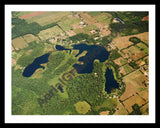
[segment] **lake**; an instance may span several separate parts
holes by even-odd
[[[84,64],[80,65],[82,64],[74,64],[73,67],[78,71],[76,72],[80,74],[87,73],[91,73],[93,70],[93,63],[95,59],[97,59],[101,62],[105,62],[108,58],[109,57],[109,53],[104,47],[96,45],[79,44],[74,44],[76,45],[72,45],[74,50],[79,50],[79,53],[74,56],[76,57],[82,53],[83,51],[87,51],[87,54],[86,55],[79,58],[78,61],[80,61],[84,63]],[[119,84],[117,82],[114,78],[114,77],[113,73],[111,69],[107,68],[106,72],[105,73],[106,82],[105,85],[105,90],[107,93],[111,93],[112,88],[119,88]]]
[[[56,47],[55,48],[60,51],[65,50],[69,50],[71,54],[71,49],[68,49],[60,45],[56,45]]]
[[[111,93],[112,88],[114,88],[115,90],[115,88],[119,89],[119,85],[115,79],[114,80],[114,76],[113,73],[111,69],[107,68],[105,75],[106,82],[105,85],[105,90],[107,93]]]
[[[76,55],[74,56],[76,57],[82,53],[83,51],[87,51],[87,54],[86,55],[79,58],[78,61],[83,62],[82,66],[81,64],[74,64],[73,66],[77,71],[77,73],[91,73],[93,69],[93,63],[95,59],[97,59],[101,62],[105,62],[108,58],[109,57],[109,53],[104,47],[96,45],[79,44],[78,44],[72,45],[73,47],[73,49],[78,50],[79,50],[79,53]]]
[[[109,57],[109,53],[104,47],[97,45],[78,44],[77,44],[73,44],[75,45],[72,45],[74,50],[79,50],[78,54],[75,55],[75,57],[76,57],[82,53],[84,52],[82,51],[87,51],[86,55],[83,56],[78,59],[78,61],[83,62],[83,64],[76,64],[72,65],[77,71],[78,74],[88,73],[92,73],[93,69],[93,64],[95,59],[97,59],[101,62],[105,62],[108,58]],[[43,55],[39,57],[38,57],[29,65],[24,69],[23,76],[26,77],[30,77],[38,68],[42,68],[44,69],[45,67],[40,65],[40,64],[47,63],[50,53],[47,53]],[[114,78],[114,77],[113,73],[111,69],[107,68],[106,72],[105,73],[106,82],[105,85],[105,90],[107,93],[111,93],[112,88],[119,88],[119,84],[117,82]],[[61,51],[66,50],[70,50],[71,53],[71,49],[67,49],[60,45],[56,45],[56,49]],[[62,87],[57,88],[62,92],[63,92]]]
[[[24,77],[29,77],[39,68],[43,68],[43,69],[46,67],[39,65],[41,64],[49,62],[48,61],[48,60],[50,53],[47,53],[41,56],[36,58],[33,62],[34,63],[32,63],[25,68],[23,74]]]

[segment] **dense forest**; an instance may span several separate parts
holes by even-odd
[[[119,32],[121,36],[124,36],[136,34],[140,33],[147,32],[149,27],[148,26],[148,21],[142,21],[142,18],[148,15],[148,12],[107,12],[110,13],[114,18],[116,17],[120,19],[124,22],[124,24],[118,23],[111,23],[110,26],[109,26],[113,33],[114,32]]]
[[[85,42],[90,43],[95,43],[96,42],[92,37],[87,34],[81,33],[79,33],[71,37],[68,38],[74,42],[72,43],[77,43],[75,42],[79,41],[85,40]]]

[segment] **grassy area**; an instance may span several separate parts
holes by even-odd
[[[52,11],[54,12],[49,12],[43,13],[43,14],[28,18],[25,20],[29,23],[31,23],[35,22],[41,25],[42,26],[44,26],[50,24],[54,22],[56,22],[60,20],[64,17],[70,14],[70,12],[58,12]]]
[[[38,33],[38,36],[43,40],[44,40],[57,35],[61,35],[59,34],[63,32],[58,26],[55,26],[41,31]]]
[[[91,110],[91,106],[85,101],[80,101],[75,104],[74,105],[76,109],[76,111],[80,114],[85,114],[89,111]]]
[[[81,22],[80,21],[78,18],[74,17],[70,18],[65,18],[65,19],[58,22],[57,24],[60,26],[61,26],[61,28],[65,31],[67,31],[71,29],[71,25],[74,24],[79,23],[77,22]]]
[[[109,25],[111,21],[112,17],[108,16],[110,15],[106,13],[102,13],[99,15],[94,16],[94,18],[104,25]]]

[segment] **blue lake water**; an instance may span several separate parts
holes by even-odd
[[[29,77],[39,68],[43,68],[43,69],[46,67],[39,65],[41,64],[49,62],[48,61],[48,60],[50,53],[47,53],[41,56],[36,58],[33,62],[34,63],[32,63],[25,68],[23,74],[24,77]]]
[[[78,61],[83,62],[83,64],[74,64],[73,67],[78,71],[76,72],[80,74],[87,73],[92,73],[93,69],[93,64],[95,59],[97,59],[101,62],[105,62],[108,58],[109,57],[109,53],[104,47],[96,45],[78,44],[74,44],[76,45],[72,45],[74,50],[79,50],[79,53],[74,56],[76,57],[82,53],[83,51],[87,51],[86,55],[83,56],[78,59]],[[39,57],[38,57],[29,65],[24,69],[23,76],[26,77],[30,77],[38,68],[42,68],[44,69],[45,67],[40,65],[40,64],[47,63],[50,53],[47,53],[43,55]],[[112,88],[119,88],[119,84],[117,82],[114,78],[113,73],[111,69],[107,68],[105,75],[106,81],[105,86],[105,90],[107,93],[111,93]],[[61,51],[66,50],[70,50],[71,53],[71,49],[67,49],[60,45],[56,45],[56,49]],[[57,88],[62,92],[63,92],[62,87]]]
[[[118,18],[115,19],[120,22],[122,25],[122,21]]]
[[[82,66],[81,64],[74,64],[73,66],[77,71],[77,73],[91,73],[93,69],[93,63],[95,59],[97,59],[101,62],[103,62],[107,60],[109,56],[109,52],[103,47],[96,45],[79,44],[78,44],[74,45],[72,45],[73,47],[73,49],[79,50],[79,53],[76,55],[74,56],[76,57],[82,53],[83,51],[87,51],[86,55],[79,58],[78,61],[83,62]]]
[[[113,89],[117,88],[118,89],[119,88],[119,84],[117,82],[114,78],[114,77],[113,73],[111,69],[107,68],[105,75],[106,81],[105,86],[105,90],[107,93],[111,93],[112,88],[115,88]]]
[[[65,50],[69,50],[71,54],[71,49],[68,49],[60,45],[56,45],[56,49],[60,51]]]

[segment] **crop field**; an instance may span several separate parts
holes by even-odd
[[[137,38],[141,39],[141,41],[146,42],[144,43],[149,44],[149,32],[143,32],[145,33],[141,33],[133,36],[139,37]]]
[[[149,54],[149,50],[147,46],[141,42],[135,45],[141,49],[139,50],[143,50],[146,54]]]
[[[138,48],[134,46],[132,46],[128,48],[128,52],[132,54],[130,56],[133,60],[137,60],[141,58],[146,55],[145,51],[143,51]]]
[[[13,45],[16,50],[22,49],[27,46],[28,46],[24,39],[21,37],[20,37],[13,39],[12,42]]]
[[[133,71],[134,69],[130,66],[127,64],[119,68],[121,74],[122,73],[124,75],[125,75]]]
[[[131,97],[123,102],[123,103],[125,107],[129,112],[130,114],[133,110],[132,107],[135,103],[139,105],[140,106],[141,106],[146,103],[140,96],[136,95],[135,95]]]
[[[42,40],[44,40],[54,36],[58,35],[63,32],[58,26],[55,26],[41,31],[40,32],[38,35]]]
[[[131,45],[133,44],[133,43],[129,41],[129,38],[132,36],[126,36],[124,37],[118,37],[113,40],[114,43],[115,41],[115,46],[120,50],[124,48],[126,48]]]
[[[117,65],[121,66],[127,63],[127,60],[122,57],[120,57],[114,60],[114,61]]]
[[[33,11],[16,11],[12,12],[12,14],[13,18],[15,16],[21,18],[19,17],[35,12]]]
[[[77,17],[72,17],[70,18],[66,17],[65,19],[60,21],[61,22],[56,23],[60,26],[61,26],[61,28],[65,31],[67,31],[71,29],[71,25],[81,22],[80,21]]]
[[[111,21],[112,17],[110,14],[106,13],[102,13],[99,15],[94,16],[94,18],[104,25],[108,25]]]
[[[26,21],[29,23],[36,22],[42,26],[53,23],[54,22],[56,22],[60,20],[64,17],[70,14],[70,12],[47,12],[43,13],[43,14],[32,17],[27,18]]]
[[[33,41],[39,41],[38,37],[35,37],[35,36],[31,34],[27,34],[23,36],[24,40],[28,42],[26,43],[29,43]]]
[[[122,52],[129,55],[129,57],[136,61],[137,60],[145,56],[146,55],[148,54],[144,51],[143,51],[139,48],[135,46],[130,46],[129,48],[122,50]],[[147,50],[147,49],[146,48],[146,50]]]
[[[139,92],[139,96],[141,96],[147,103],[149,100],[149,93],[148,89],[144,89],[143,91]]]
[[[135,71],[124,77],[123,78],[123,79],[126,84],[126,88],[125,92],[121,95],[120,100],[125,100],[127,98],[131,96],[137,92],[141,91],[138,89],[140,88],[144,88],[144,89],[146,88],[144,84],[143,83],[144,80],[146,80],[146,78],[144,74],[143,74],[138,70]]]
[[[117,101],[117,105],[116,109],[117,109],[115,113],[113,114],[116,115],[128,115],[128,111],[127,113],[126,109],[119,100],[118,98]]]
[[[142,21],[143,17],[147,16],[147,13],[117,12],[86,11],[82,12],[56,11],[32,11],[18,12],[12,12],[12,29],[12,56],[12,114],[15,115],[126,115],[135,114],[135,109],[143,111],[142,115],[148,113],[149,91],[148,87],[149,81],[148,76],[149,72],[148,65],[149,53],[148,48],[149,42],[147,29],[148,21]],[[115,81],[119,84],[119,88],[111,87],[111,92],[107,91],[106,87],[108,81],[106,73],[108,68],[113,70],[112,71]],[[89,63],[95,55],[90,55],[90,51],[93,47],[93,51],[97,48],[104,48],[108,51],[108,54],[103,54],[103,49],[99,59],[94,58],[93,62]],[[23,75],[26,70],[36,62],[38,63],[33,73],[28,77]],[[92,72],[86,73],[80,73],[79,70],[83,71],[86,65],[92,67],[93,63],[93,68]],[[117,17],[124,22],[115,23],[111,21]],[[42,57],[43,62],[40,65],[38,59]],[[104,63],[100,61],[108,57]],[[43,55],[47,55],[47,58],[43,59]],[[111,80],[111,84],[117,84],[112,81]],[[60,44],[61,48],[56,47]],[[134,106],[136,103],[139,107]],[[77,44],[77,48],[73,46]],[[89,68],[84,71],[90,70]]]
[[[140,110],[142,111],[144,115],[148,115],[148,111],[149,105],[148,103],[146,104],[143,106],[142,106]]]
[[[26,19],[32,17],[37,16],[41,14],[45,13],[45,11],[40,11],[42,12],[31,12],[21,16],[18,17],[21,19]]]

